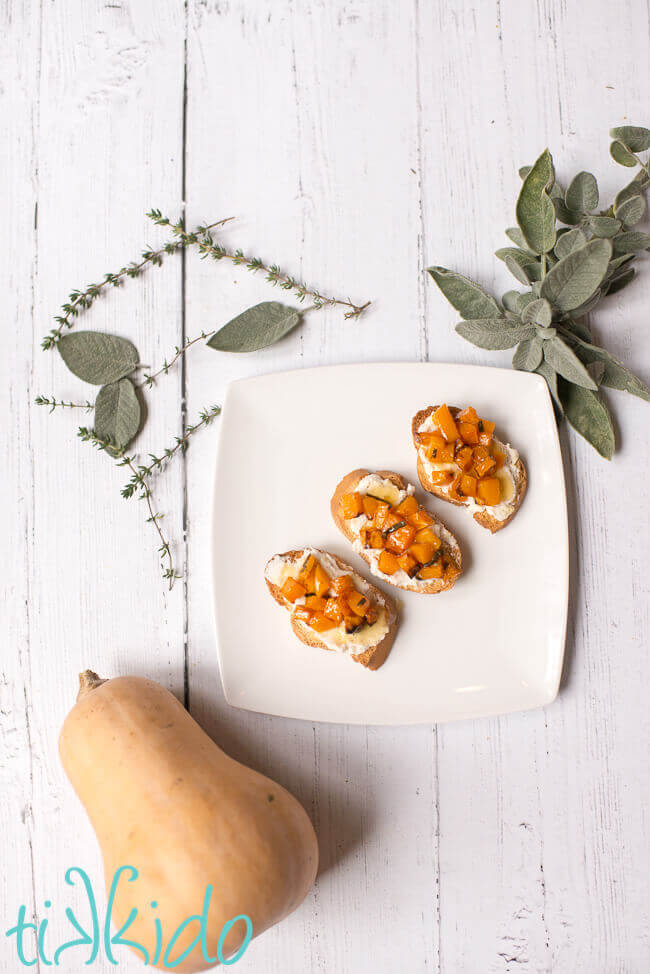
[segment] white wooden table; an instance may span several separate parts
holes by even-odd
[[[68,866],[84,866],[100,888],[100,860],[93,834],[60,768],[55,741],[81,669],[150,675],[171,688],[226,751],[283,782],[307,806],[319,834],[323,866],[316,886],[299,911],[251,945],[241,971],[342,974],[531,972],[637,974],[650,970],[648,615],[648,404],[613,393],[621,447],[609,465],[575,436],[562,432],[571,520],[572,586],[565,684],[548,710],[446,726],[392,729],[313,725],[231,710],[222,698],[213,638],[208,553],[210,486],[219,423],[202,433],[155,487],[185,577],[169,594],[160,582],[152,533],[137,502],[119,499],[124,472],[75,438],[80,416],[35,408],[37,393],[84,398],[89,391],[39,346],[69,288],[90,282],[165,237],[143,215],[153,205],[177,217],[186,201],[187,224],[236,215],[224,239],[282,265],[324,290],[374,304],[361,322],[345,322],[337,309],[310,314],[299,334],[253,357],[220,355],[198,347],[147,396],[150,417],[138,450],[159,450],[237,377],[308,365],[374,360],[509,361],[470,347],[452,332],[455,315],[422,272],[430,262],[455,267],[500,292],[510,286],[507,271],[492,257],[513,217],[519,167],[550,145],[560,176],[593,168],[607,197],[626,177],[608,158],[609,125],[650,122],[650,25],[646,0],[584,3],[458,0],[248,0],[5,1],[0,52],[3,350],[1,358],[3,621],[0,685],[0,914],[2,933],[15,922],[19,904],[50,922],[48,944],[70,939],[63,909],[77,900],[62,878]],[[274,294],[261,277],[187,253],[95,304],[84,324],[131,336],[147,364],[159,364],[177,343]],[[611,349],[649,379],[649,265],[622,298],[610,298],[595,323]],[[0,935],[0,969],[18,970],[13,942]],[[121,969],[138,972],[141,963],[122,953]],[[62,968],[81,970],[82,954],[70,954]]]

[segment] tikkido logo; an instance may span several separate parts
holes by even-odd
[[[127,865],[119,868],[114,874],[108,897],[104,921],[101,925],[91,880],[85,871],[78,867],[72,867],[65,872],[65,883],[75,887],[75,875],[79,878],[84,888],[90,912],[91,932],[85,930],[70,906],[65,909],[66,918],[79,936],[60,945],[52,952],[52,946],[47,944],[48,919],[44,918],[38,923],[26,921],[27,909],[25,905],[20,906],[16,924],[5,932],[8,939],[15,936],[18,959],[23,966],[31,967],[40,962],[47,966],[59,966],[61,957],[66,951],[89,947],[90,952],[84,964],[89,965],[96,961],[102,948],[108,961],[115,965],[120,964],[114,954],[114,947],[125,946],[140,953],[145,965],[158,965],[170,970],[179,966],[199,946],[206,964],[234,965],[243,956],[252,938],[253,928],[251,919],[245,914],[238,915],[224,925],[219,936],[216,956],[209,956],[207,947],[208,914],[214,887],[209,884],[206,888],[202,913],[188,916],[176,929],[165,946],[161,920],[154,914],[155,948],[153,956],[142,944],[124,937],[138,915],[138,910],[133,908],[124,924],[115,934],[111,934],[112,911],[119,883],[123,873],[127,882],[135,882],[139,874],[135,867]],[[238,922],[244,924],[245,930],[244,938],[237,952],[227,959],[223,955],[225,940]],[[172,959],[173,952],[181,936],[192,924],[198,924],[198,931],[193,941],[178,957]],[[33,931],[36,943],[32,947],[33,956],[27,957],[26,931]],[[154,913],[159,904],[154,900],[148,905]],[[47,909],[51,908],[52,902],[47,899],[44,904]]]

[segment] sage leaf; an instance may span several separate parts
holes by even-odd
[[[568,209],[563,200],[559,198],[552,198],[552,204],[557,217],[562,223],[573,226],[581,222],[581,214],[577,212]]]
[[[300,315],[298,311],[279,302],[263,302],[249,308],[225,324],[207,343],[214,350],[242,353],[253,352],[270,346],[285,336],[299,323]]]
[[[593,216],[588,219],[588,224],[594,235],[601,238],[610,238],[615,236],[621,229],[621,222],[613,217],[601,216]]]
[[[614,276],[614,271],[626,264],[635,259],[635,255],[632,253],[630,254],[625,254],[614,258],[610,261],[608,274],[608,278]]]
[[[588,300],[573,310],[576,317],[579,319],[590,313],[598,304],[603,295],[603,291],[600,287]]]
[[[595,361],[588,364],[586,367],[589,374],[597,385],[601,385],[600,384],[605,372],[605,364],[601,361]]]
[[[564,319],[564,327],[566,328],[583,341],[588,342],[592,341],[591,333],[583,320],[576,320],[572,318]]]
[[[542,360],[542,343],[536,336],[530,338],[524,339],[518,346],[513,356],[513,367],[519,370],[532,372],[536,370]]]
[[[591,212],[598,206],[599,198],[598,186],[595,177],[589,172],[582,171],[576,175],[567,188],[565,199],[566,206],[570,210],[586,214]]]
[[[635,253],[650,248],[650,235],[639,231],[627,231],[617,235],[613,241],[614,253],[618,255],[623,254]]]
[[[536,300],[537,296],[534,292],[530,291],[524,293],[520,295],[519,308],[519,313],[521,314],[528,304],[535,300]]]
[[[95,404],[94,427],[95,433],[100,439],[109,440],[119,448],[124,449],[135,436],[139,429],[141,414],[140,405],[133,382],[127,377],[120,380],[103,386],[98,393]]]
[[[615,446],[614,430],[609,412],[600,394],[591,390],[560,380],[558,386],[559,395],[564,408],[566,417],[575,430],[579,433],[606,459],[611,459]]]
[[[598,288],[605,276],[612,253],[612,247],[609,241],[596,238],[562,259],[551,269],[542,282],[540,294],[561,311],[569,311],[583,304]]]
[[[596,345],[583,341],[576,349],[576,354],[588,365],[597,361],[602,362],[605,368],[600,383],[608,387],[627,392],[644,400],[650,402],[650,388],[606,350]]]
[[[502,294],[501,302],[504,308],[508,311],[518,314],[519,310],[519,304],[521,296],[520,292],[515,290],[511,290]]]
[[[645,197],[639,195],[630,198],[621,203],[616,209],[616,216],[621,222],[627,226],[631,226],[639,222],[642,218],[646,209]]]
[[[597,389],[596,384],[585,367],[574,352],[568,347],[560,337],[556,336],[544,346],[544,358],[555,371],[570,382],[588,389]]]
[[[622,142],[618,141],[613,141],[610,146],[610,154],[614,160],[621,165],[628,167],[634,167],[637,165],[637,161],[634,155],[630,153]]]
[[[532,337],[535,332],[533,325],[509,324],[505,318],[496,318],[492,319],[482,318],[483,319],[466,320],[457,324],[456,331],[464,338],[479,347],[492,350],[501,350],[511,348],[518,344],[522,339]]]
[[[526,323],[530,323],[538,325],[543,328],[547,328],[551,325],[552,319],[552,308],[548,301],[543,298],[540,298],[528,303],[521,313],[522,322]]]
[[[559,395],[557,374],[553,368],[544,360],[535,369],[536,373],[541,375],[546,381],[553,400],[561,415],[564,411]]]
[[[516,219],[528,247],[533,253],[541,255],[552,249],[556,240],[555,219],[555,210],[547,191],[554,183],[554,170],[551,156],[547,148],[537,160],[524,179],[516,206]]]
[[[615,198],[614,205],[614,214],[621,204],[627,200],[641,195],[643,191],[642,183],[643,173],[640,180],[638,173],[631,182],[621,190],[619,192]]]
[[[524,284],[541,280],[541,266],[538,260],[533,256],[516,248],[500,248],[494,254],[503,261],[517,280]]]
[[[606,294],[611,295],[616,293],[628,285],[636,277],[636,272],[634,268],[630,268],[618,277],[613,278],[607,287]]]
[[[501,315],[501,310],[495,299],[482,290],[478,284],[458,273],[439,266],[434,266],[427,269],[429,273],[447,299],[464,319],[489,318]]]
[[[505,230],[506,235],[514,242],[516,246],[525,252],[531,255],[531,251],[528,248],[524,237],[519,227],[510,227]]]
[[[95,385],[102,385],[114,382],[131,373],[138,364],[139,358],[137,350],[131,341],[124,338],[100,332],[78,331],[62,337],[57,344],[60,355],[70,371],[82,380]]]
[[[558,237],[554,250],[557,258],[562,259],[581,247],[587,243],[587,238],[581,230],[576,228],[557,235]]]
[[[644,127],[632,126],[627,125],[611,129],[610,134],[611,138],[623,144],[625,147],[633,152],[641,152],[650,148],[650,130]]]

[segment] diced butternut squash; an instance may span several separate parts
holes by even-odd
[[[382,529],[385,537],[387,537],[389,532],[394,529],[406,519],[398,515],[392,508],[386,515],[383,520],[383,527]]]
[[[281,588],[282,595],[289,601],[292,603],[298,599],[304,597],[306,593],[306,588],[294,578],[287,578]]]
[[[454,442],[458,436],[458,429],[456,424],[447,405],[443,404],[434,412],[433,417],[439,428],[442,434],[448,442]]]
[[[495,428],[495,423],[487,420],[479,419],[478,425],[479,443],[486,446],[489,446],[492,440]]]
[[[452,480],[448,488],[447,496],[455,500],[462,500],[462,496],[459,492],[460,485],[462,474],[458,473]]]
[[[305,607],[313,611],[323,612],[326,607],[327,599],[315,595],[308,595],[305,600]]]
[[[319,563],[317,563],[314,569],[314,590],[316,595],[320,597],[326,595],[330,587],[331,579]]]
[[[417,578],[422,581],[433,579],[438,579],[443,577],[443,566],[442,559],[438,559],[438,561],[433,564],[422,567],[417,573]]]
[[[382,549],[384,546],[384,542],[383,537],[381,531],[377,530],[372,530],[369,534],[366,544],[369,547],[373,549]]]
[[[414,514],[410,515],[408,519],[410,524],[419,529],[431,526],[434,521],[433,517],[424,508],[420,507]]]
[[[375,527],[379,530],[383,530],[387,525],[387,519],[389,518],[391,511],[390,507],[387,503],[385,506],[379,508],[376,513],[373,520],[374,527]]]
[[[458,426],[460,437],[466,445],[474,446],[478,444],[478,427],[473,424],[460,422]]]
[[[416,543],[422,543],[431,545],[434,549],[434,551],[441,547],[441,542],[435,533],[431,528],[424,528],[417,531],[415,539]]]
[[[433,470],[430,475],[430,480],[433,485],[442,487],[446,486],[452,482],[454,478],[453,472],[445,470],[439,471]]]
[[[491,450],[491,454],[494,459],[496,463],[496,469],[501,469],[505,462],[506,458],[506,454],[497,448],[492,444]]]
[[[478,425],[479,421],[478,415],[475,409],[471,406],[462,410],[457,417],[457,422],[461,422]]]
[[[353,614],[364,616],[366,611],[369,606],[369,601],[367,597],[355,589],[351,592],[347,594],[347,602]]]
[[[399,567],[410,577],[417,571],[418,563],[407,551],[401,555],[397,559]]]
[[[314,612],[308,624],[315,632],[325,632],[335,627],[336,623],[322,612]]]
[[[390,506],[387,502],[375,497],[371,495],[363,495],[362,500],[363,513],[365,513],[368,518],[373,518],[382,507],[386,511]]]
[[[377,564],[380,571],[387,575],[392,575],[399,570],[399,565],[396,556],[384,549],[379,556]]]
[[[342,622],[347,610],[347,605],[342,598],[336,597],[326,599],[325,614],[337,624]]]
[[[356,517],[363,513],[362,495],[358,492],[354,492],[342,495],[340,503],[341,515],[344,519],[351,519]]]
[[[475,497],[477,490],[477,481],[474,477],[464,474],[461,477],[459,491],[463,496]]]
[[[353,614],[345,615],[344,623],[346,632],[350,634],[360,627],[364,621],[363,617],[358,616]]]
[[[486,505],[491,506],[499,504],[500,500],[500,484],[497,477],[487,477],[480,480],[478,484],[478,498],[483,501]]]
[[[420,434],[420,441],[424,448],[424,452],[428,459],[435,461],[439,460],[438,454],[445,447],[446,442],[443,436],[437,433],[432,433],[428,434]],[[423,440],[424,435],[429,438],[427,440]]]
[[[473,452],[471,446],[463,446],[456,451],[455,462],[460,469],[464,472],[468,470],[472,466],[473,460]]]
[[[414,542],[407,551],[421,566],[432,560],[436,550],[435,546],[424,541],[420,543]]]
[[[344,595],[355,587],[350,575],[342,575],[332,579],[330,587],[333,595]]]
[[[397,528],[386,536],[384,541],[386,549],[394,553],[399,554],[407,550],[414,540],[417,529],[411,524],[406,523],[402,526]]]
[[[454,462],[455,450],[455,444],[450,442],[445,444],[437,453],[435,460],[436,463],[450,463]]]
[[[309,579],[313,572],[317,563],[316,558],[310,553],[305,559],[300,568],[297,578],[303,585]]]
[[[478,445],[473,452],[473,464],[478,476],[482,478],[494,470],[496,466],[496,461],[491,457],[487,447]]]
[[[418,510],[419,505],[415,497],[409,495],[400,502],[395,509],[397,514],[404,519]]]
[[[294,618],[307,623],[311,620],[313,613],[308,609],[304,606],[299,606],[295,608],[293,614]]]

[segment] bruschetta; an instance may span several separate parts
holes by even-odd
[[[392,647],[398,628],[397,610],[393,602],[341,559],[330,553],[313,548],[306,548],[275,555],[268,561],[265,570],[266,585],[276,602],[290,612],[291,625],[297,637],[307,645],[345,654],[368,669],[376,670],[385,662]]]
[[[451,588],[461,573],[461,550],[454,536],[436,516],[421,505],[415,496],[415,488],[399,475],[390,471],[371,472],[366,469],[358,469],[346,475],[337,486],[331,501],[331,512],[337,526],[352,544],[355,550],[369,565],[372,573],[386,582],[404,590],[432,594]]]
[[[442,405],[428,407],[418,412],[412,420],[412,439],[417,452],[417,472],[422,487],[442,500],[466,507],[480,525],[494,533],[505,527],[512,519],[522,503],[527,487],[527,474],[518,452],[512,447],[496,438],[494,422],[480,418],[473,406],[463,409]]]

